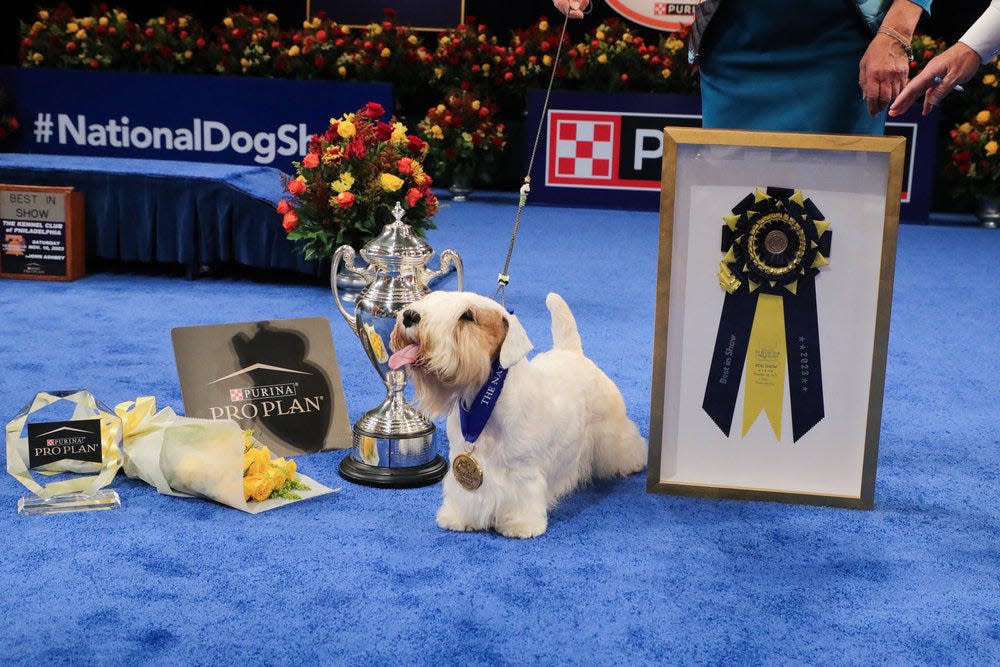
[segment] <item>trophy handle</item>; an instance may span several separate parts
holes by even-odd
[[[339,311],[354,333],[358,336],[358,330],[355,318],[351,316],[343,305],[338,289],[337,278],[339,267],[342,260],[346,271],[361,276],[369,283],[373,280],[368,270],[354,266],[356,254],[354,248],[349,245],[343,245],[338,247],[331,259],[331,270],[330,279],[332,295]]]
[[[455,250],[447,249],[440,253],[440,268],[436,271],[425,269],[422,270],[423,283],[429,287],[433,283],[447,275],[450,271],[454,269],[457,275],[458,281],[457,291],[463,291],[464,283],[464,266],[461,258]]]

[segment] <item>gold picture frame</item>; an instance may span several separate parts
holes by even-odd
[[[788,502],[865,509],[873,507],[905,145],[904,138],[676,128],[664,131],[647,492],[690,496]]]

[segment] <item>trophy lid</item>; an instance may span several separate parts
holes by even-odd
[[[363,258],[370,263],[384,268],[397,262],[399,266],[416,267],[423,266],[434,253],[433,248],[413,232],[412,228],[401,219],[406,212],[398,201],[393,210],[394,222],[385,225],[380,235],[366,243],[360,252]]]

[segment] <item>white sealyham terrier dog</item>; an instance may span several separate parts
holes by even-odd
[[[528,538],[543,534],[547,527],[547,515],[558,499],[592,478],[618,477],[637,472],[645,467],[646,444],[634,423],[627,417],[623,398],[614,383],[584,354],[574,318],[564,300],[553,292],[546,300],[552,319],[553,349],[526,360],[532,345],[519,320],[494,301],[474,293],[436,291],[409,305],[398,317],[391,339],[393,369],[410,365],[418,406],[435,417],[448,413],[447,432],[450,443],[451,472],[443,481],[443,503],[436,515],[439,527],[459,531],[495,529],[507,537]]]

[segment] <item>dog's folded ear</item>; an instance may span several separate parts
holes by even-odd
[[[504,319],[507,324],[507,332],[500,350],[499,359],[501,367],[509,368],[522,359],[533,349],[533,345],[528,337],[527,333],[515,315],[511,314]]]

